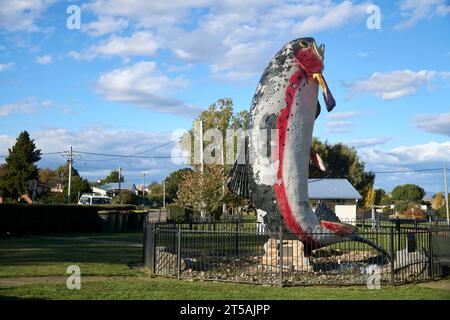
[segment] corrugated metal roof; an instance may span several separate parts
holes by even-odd
[[[347,179],[308,179],[308,191],[310,199],[356,199],[361,200],[362,196],[358,192]]]
[[[119,188],[119,183],[110,183],[100,186],[101,189],[106,190],[118,190]],[[124,190],[132,190],[132,191],[136,190],[136,187],[134,183],[121,183],[121,189]]]

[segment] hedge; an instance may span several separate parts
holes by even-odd
[[[10,204],[0,204],[0,236],[11,235],[36,234],[57,233],[82,232],[99,232],[103,230],[103,221],[98,212],[105,209],[112,210],[125,210],[135,209],[135,206],[105,206],[53,205],[32,205]],[[124,230],[114,230],[118,232]]]

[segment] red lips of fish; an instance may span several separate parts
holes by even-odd
[[[311,45],[308,49],[298,50],[295,56],[296,56],[297,60],[300,65],[307,73],[311,75],[314,73],[320,73],[322,72],[324,67],[323,62],[323,60],[319,57]]]

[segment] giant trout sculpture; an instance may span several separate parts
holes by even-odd
[[[278,227],[282,226],[301,240],[308,249],[315,249],[337,242],[353,240],[367,243],[376,246],[356,234],[356,227],[339,222],[338,218],[333,221],[320,220],[317,214],[310,207],[308,195],[308,174],[310,161],[324,171],[320,157],[311,148],[312,136],[315,119],[320,115],[320,104],[318,100],[318,87],[322,87],[325,104],[329,112],[335,107],[335,101],[322,74],[324,66],[324,45],[318,46],[313,38],[300,38],[287,43],[274,57],[264,71],[253,99],[250,114],[250,132],[230,173],[227,186],[235,194],[252,199],[257,209],[265,212],[264,221],[269,230],[278,232]]]

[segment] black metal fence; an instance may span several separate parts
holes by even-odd
[[[287,232],[267,230],[262,223],[243,221],[177,224],[173,223],[147,223],[144,232],[144,262],[153,274],[181,278],[266,284],[293,285],[315,285],[330,284],[343,285],[388,283],[395,284],[428,280],[448,274],[450,263],[450,229],[445,222],[405,221],[392,221],[377,223],[359,221],[346,221],[355,225],[358,229],[358,235],[363,239],[369,240],[370,244],[364,241],[348,241],[336,243],[316,250],[309,250],[309,244],[299,241],[295,235]]]

